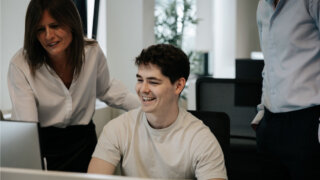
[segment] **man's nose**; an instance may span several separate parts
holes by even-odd
[[[149,92],[150,90],[148,84],[149,83],[143,82],[141,86],[141,92]]]

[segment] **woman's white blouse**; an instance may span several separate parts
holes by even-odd
[[[8,77],[8,86],[12,103],[12,119],[19,120],[40,122],[41,127],[53,126],[58,127],[65,127],[71,125],[84,125],[89,123],[95,111],[95,102],[97,98],[113,107],[120,108],[127,110],[134,109],[140,105],[137,95],[130,93],[124,85],[115,79],[110,78],[109,72],[105,55],[98,44],[85,46],[85,61],[81,72],[78,78],[74,78],[69,90],[51,67],[43,64],[36,72],[35,77],[32,76],[27,62],[23,54],[22,49],[17,52],[12,59],[9,66]]]

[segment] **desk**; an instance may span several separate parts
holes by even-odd
[[[67,172],[51,171],[33,170],[29,169],[9,168],[0,167],[0,174],[1,180],[139,180],[143,179],[147,180],[151,180],[152,179],[142,178],[137,178],[120,176],[110,175],[103,175],[93,174],[79,173]]]

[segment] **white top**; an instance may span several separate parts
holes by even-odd
[[[280,0],[276,8],[274,9],[274,0],[260,0],[257,10],[257,26],[259,31],[260,43],[264,56],[265,65],[262,74],[263,78],[262,99],[261,103],[257,108],[259,112],[252,122],[252,124],[258,124],[264,116],[264,106],[273,113],[288,112],[298,110],[318,105],[320,104],[320,37],[319,24],[320,20],[319,11],[320,5],[319,1],[305,0],[294,0],[288,1]]]
[[[149,125],[144,112],[140,109],[133,110],[126,113],[111,121],[104,127],[93,155],[95,157],[106,161],[116,166],[121,162],[122,173],[127,176],[154,178],[187,179],[192,179],[196,177],[198,179],[227,178],[224,160],[223,153],[218,142],[207,126],[202,123],[203,122],[181,108],[180,107],[178,117],[176,121],[168,127],[163,129],[154,129]]]
[[[40,122],[42,127],[52,126],[61,127],[65,127],[71,125],[86,125],[91,120],[95,110],[95,102],[97,98],[111,106],[128,110],[138,107],[140,104],[137,96],[129,92],[124,85],[114,79],[110,79],[106,58],[97,42],[97,44],[85,46],[85,61],[81,72],[78,78],[74,78],[69,90],[51,67],[45,65],[41,66],[36,72],[35,77],[32,76],[27,62],[24,57],[22,49],[17,52],[12,59],[9,66],[8,77],[8,86],[12,103],[12,119],[18,120],[33,121]]]
[[[257,11],[257,21],[262,49],[265,59],[265,64],[263,72],[263,89],[262,104],[269,110],[274,113],[294,111],[318,105],[320,104],[320,33],[319,26],[320,20],[319,11],[320,5],[319,1],[305,0],[294,0],[288,1],[280,0],[276,8],[273,7],[273,0],[260,0]]]

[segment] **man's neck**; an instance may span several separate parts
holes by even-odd
[[[171,107],[169,111],[164,111],[157,113],[146,113],[146,117],[149,124],[152,128],[157,129],[161,129],[169,127],[169,126],[175,122],[178,116],[179,112],[179,108],[177,105],[176,107],[172,108]]]

